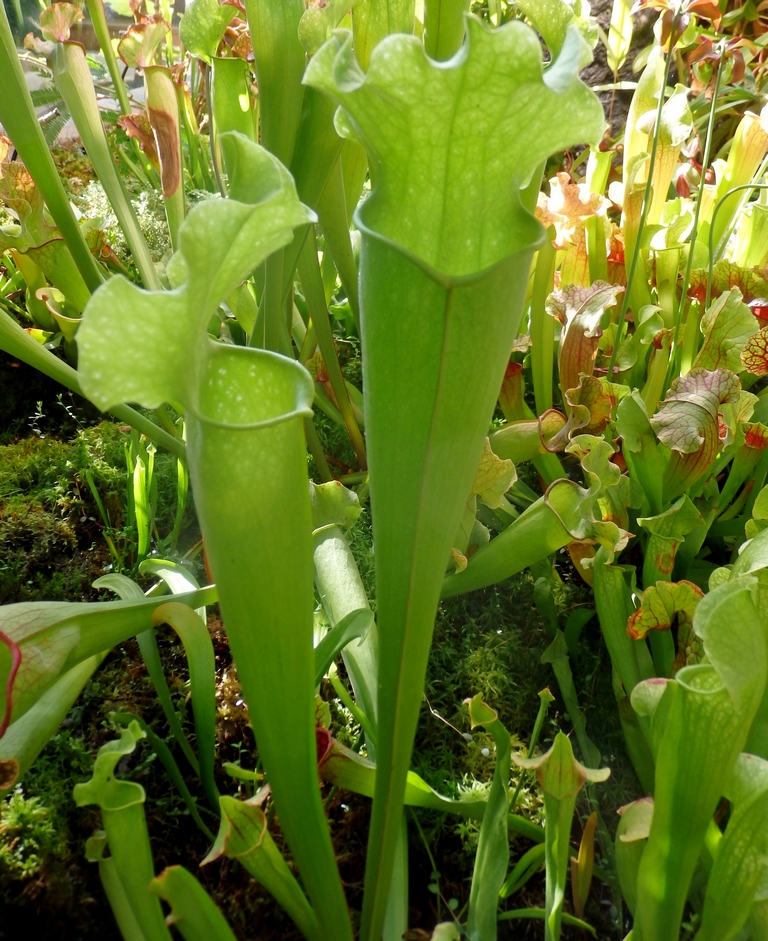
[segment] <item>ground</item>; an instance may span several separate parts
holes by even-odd
[[[125,511],[127,480],[123,450],[127,433],[71,400],[43,382],[33,390],[18,390],[15,415],[29,415],[11,426],[0,449],[0,541],[4,549],[0,580],[4,603],[57,597],[73,601],[97,597],[89,583],[113,564],[104,537],[105,527],[84,477],[89,468],[109,514],[114,541],[125,540],[125,558],[130,564],[131,527]],[[0,829],[0,897],[4,912],[0,938],[16,938],[22,929],[38,936],[89,941],[114,931],[95,867],[83,859],[83,842],[100,825],[96,810],[74,808],[70,787],[89,776],[95,750],[115,735],[110,713],[131,711],[163,738],[168,730],[135,641],[130,641],[110,653],[60,731],[3,808]],[[487,786],[493,774],[492,738],[481,731],[467,740],[469,725],[464,699],[477,693],[497,709],[517,748],[524,752],[539,704],[538,692],[548,685],[556,695],[539,743],[545,749],[558,729],[571,730],[550,668],[539,660],[548,642],[534,596],[534,578],[524,573],[500,585],[442,604],[437,618],[422,713],[412,767],[440,792],[455,797],[463,790]],[[417,941],[453,908],[459,913],[467,900],[478,827],[457,819],[423,811],[409,815],[411,922]],[[614,774],[598,796],[606,828],[614,830],[616,808],[639,794],[625,755],[611,691],[609,662],[594,618],[583,631],[574,674],[590,733]],[[147,789],[146,811],[157,867],[202,859],[210,846],[166,776],[153,749],[145,743],[124,771]],[[225,860],[195,871],[243,941],[299,938],[289,920],[237,864]],[[254,769],[258,757],[223,630],[214,611],[210,623],[217,658],[218,758]],[[369,802],[360,796],[326,790],[327,807],[341,872],[353,910],[360,906]],[[159,645],[176,707],[191,737],[186,664],[180,645],[164,634]],[[561,583],[556,602],[561,619],[590,597],[564,554],[556,561]],[[605,938],[619,936],[611,925],[611,888],[597,878],[586,914]],[[365,512],[352,537],[363,578],[373,583],[371,537]],[[508,902],[510,907],[537,907],[543,903],[543,875],[538,875]],[[352,744],[359,731],[345,711],[333,705],[334,734]],[[540,922],[512,922],[500,927],[500,938],[540,937]],[[541,803],[527,778],[516,810],[539,821]],[[589,808],[584,799],[573,826],[576,846]],[[221,771],[218,783],[222,792],[238,794],[238,783]],[[196,545],[194,517],[190,512],[182,546]],[[520,839],[512,844],[513,862],[528,846]],[[203,808],[204,800],[191,773],[187,780]],[[174,473],[171,460],[160,468],[160,478]],[[333,702],[331,686],[320,693]],[[246,785],[240,785],[240,796],[250,796]],[[273,830],[279,842],[279,820]]]

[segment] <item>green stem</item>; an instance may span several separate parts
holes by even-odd
[[[554,235],[553,227],[549,228],[545,242],[539,250],[535,268],[530,319],[532,373],[537,414],[541,415],[553,406],[553,370],[555,321],[546,311],[546,299],[553,290],[556,261],[556,250],[552,242]]]
[[[332,671],[329,675],[330,680],[338,697],[343,705],[350,713],[354,719],[360,726],[366,735],[366,739],[375,742],[375,733],[367,717],[363,711],[357,707],[335,671]]]
[[[299,272],[307,303],[321,353],[337,405],[341,413],[362,470],[366,468],[366,452],[363,437],[353,412],[348,392],[338,360],[319,267],[315,232],[312,226],[299,259]]]
[[[724,55],[718,60],[714,89],[708,123],[702,165],[701,178],[695,205],[693,225],[690,237],[690,244],[684,277],[682,282],[675,323],[665,384],[668,387],[672,377],[674,355],[678,342],[678,338],[684,311],[686,307],[687,294],[693,265],[694,248],[697,240],[699,219],[704,191],[706,169],[709,164],[711,152],[716,112],[716,104],[719,93]]]
[[[449,59],[458,51],[462,44],[465,30],[464,23],[464,13],[468,12],[470,5],[469,0],[424,0],[424,45],[426,54],[431,58],[440,61]]]
[[[547,687],[540,694],[540,704],[530,741],[526,757],[531,758],[538,742],[539,737],[548,708],[549,704],[554,698]],[[509,813],[513,814],[522,788],[524,772],[521,770],[517,785],[509,806]]]
[[[111,40],[104,6],[102,0],[86,0],[87,7],[98,43],[105,60],[120,108],[121,113],[126,116],[131,115],[132,111],[126,87],[123,80]],[[142,153],[136,141],[136,153]]]
[[[652,198],[652,183],[657,153],[662,114],[666,90],[669,80],[673,58],[673,51],[671,47],[665,59],[665,70],[662,88],[660,89],[646,183],[637,233],[633,247],[627,281],[627,289],[624,294],[608,371],[608,379],[612,378],[620,345],[623,338],[623,331],[630,300],[630,288],[634,281],[637,267],[641,253],[640,244]],[[675,37],[679,14],[675,13],[671,29],[671,36]]]
[[[123,231],[144,285],[151,290],[161,291],[162,287],[134,211],[114,162],[104,131],[90,73],[83,48],[76,42],[58,43],[52,57],[52,67],[56,84],[70,112],[91,161]]]
[[[0,121],[39,190],[71,253],[73,258],[89,289],[93,292],[103,281],[103,275],[84,238],[60,179],[41,129],[19,60],[4,7],[0,4]]]

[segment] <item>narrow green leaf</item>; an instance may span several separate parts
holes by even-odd
[[[173,703],[163,667],[157,642],[153,615],[152,627],[136,635],[142,657],[155,689],[159,701],[171,732],[177,744],[185,756],[195,774],[199,775],[200,771],[198,760],[181,725],[180,719]],[[145,597],[139,585],[127,577],[115,573],[102,577],[94,582],[94,587],[107,589],[113,591],[123,600],[133,600],[140,601]]]
[[[509,800],[510,751],[511,747],[510,737],[494,710],[487,706],[477,694],[469,703],[471,726],[483,725],[493,736],[496,748],[496,759],[492,784],[480,832],[470,892],[467,926],[467,934],[470,941],[495,941],[497,934],[497,913],[499,902],[499,895],[503,885],[509,861],[509,839],[507,827]]]
[[[81,662],[66,672],[45,692],[37,700],[23,716],[10,724],[0,740],[0,764],[4,769],[0,774],[0,790],[9,788],[21,779],[56,732],[76,701],[87,682],[103,660],[104,654],[97,654]]]
[[[103,275],[91,253],[79,226],[57,171],[39,123],[17,52],[4,7],[0,11],[0,121],[34,180],[67,244],[88,288],[93,291],[103,282]]]
[[[632,35],[632,28],[631,5],[627,0],[613,0],[608,37],[606,48],[608,66],[616,75],[623,64],[629,51]]]
[[[507,921],[527,919],[546,919],[546,910],[541,908],[526,908],[524,909],[517,909],[499,914],[499,921]],[[594,928],[586,922],[567,913],[563,913],[562,918],[562,923],[568,925],[576,927],[589,932],[593,937],[597,938],[597,934]]]
[[[239,860],[252,876],[266,888],[293,919],[297,926],[309,941],[319,941],[323,936],[318,925],[317,919],[302,890],[271,837],[268,830],[266,816],[257,802],[258,797],[253,801],[244,803],[226,795],[220,798],[221,824],[215,843],[202,865],[212,862],[222,856]]]
[[[318,686],[326,674],[330,665],[344,648],[354,640],[364,638],[366,634],[374,624],[373,614],[369,608],[361,608],[351,612],[334,625],[315,648],[315,681]]]
[[[156,609],[153,615],[153,622],[157,625],[168,623],[182,640],[188,663],[200,776],[208,801],[215,809],[218,805],[219,794],[214,777],[216,734],[216,678],[214,649],[205,621],[190,608],[177,602],[170,602]]]
[[[51,59],[54,78],[81,137],[89,157],[103,186],[124,233],[142,280],[148,288],[159,289],[160,282],[134,210],[111,154],[102,124],[93,83],[85,56],[85,50],[80,44],[68,41],[56,43]]]
[[[167,868],[150,882],[149,889],[150,893],[166,901],[172,908],[167,920],[168,924],[176,927],[186,941],[235,941],[235,936],[218,908],[196,878],[183,867],[178,865]]]

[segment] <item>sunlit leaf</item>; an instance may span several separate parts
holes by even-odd
[[[721,295],[702,316],[700,328],[704,338],[704,343],[694,362],[694,368],[712,369],[725,368],[738,373],[742,367],[741,353],[751,336],[757,332],[758,326],[750,310],[743,302],[738,288]]]

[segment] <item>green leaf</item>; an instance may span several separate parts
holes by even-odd
[[[93,603],[39,602],[8,605],[0,609],[0,689],[4,694],[4,713],[0,715],[0,731],[10,720],[17,721],[64,673],[83,661],[112,647],[152,626],[152,613],[164,599],[148,598],[141,601]],[[212,602],[216,596],[215,589],[205,589],[180,596],[176,600],[196,606]]]
[[[438,68],[425,58],[419,40],[402,35],[389,36],[375,49],[366,75],[356,63],[349,34],[338,32],[311,60],[304,81],[329,93],[344,109],[336,124],[343,135],[357,140],[367,149],[377,184],[360,212],[360,223],[401,248],[427,266],[449,277],[463,277],[484,270],[541,240],[541,230],[522,207],[514,190],[527,184],[536,165],[570,141],[600,137],[603,121],[602,110],[588,88],[574,78],[567,92],[558,95],[543,84],[541,52],[535,35],[521,23],[510,23],[498,30],[490,31],[474,18],[468,18],[468,41],[449,67]],[[511,181],[510,199],[498,200],[496,187],[487,183],[498,174]],[[483,79],[490,71],[497,77],[492,87]],[[535,114],[536,133],[530,124]]]
[[[610,769],[588,769],[575,760],[570,741],[564,733],[559,732],[550,750],[543,755],[533,758],[523,758],[512,755],[514,763],[520,767],[535,770],[538,782],[543,791],[546,821],[545,835],[546,857],[546,925],[545,934],[548,939],[559,939],[570,850],[570,833],[577,794],[587,782],[603,782],[610,776]]]
[[[663,672],[668,675],[672,675],[684,665],[701,661],[702,649],[693,631],[693,618],[696,607],[703,594],[699,587],[688,581],[672,582],[661,580],[654,585],[650,585],[643,593],[640,606],[629,619],[626,631],[633,640],[639,640],[645,637],[649,631],[671,630],[673,623],[677,621],[677,642],[678,652],[672,664]]]
[[[541,656],[541,662],[551,664],[557,680],[563,702],[573,725],[575,734],[584,760],[590,764],[598,764],[600,760],[600,752],[586,733],[586,717],[580,707],[569,659],[568,648],[564,633],[556,628],[554,639]]]
[[[662,503],[664,463],[648,415],[646,405],[638,392],[634,390],[621,400],[617,409],[617,430],[622,440],[622,452],[632,477],[636,479],[642,487],[651,513],[657,514],[661,512]]]
[[[509,801],[510,750],[511,746],[510,737],[494,710],[485,704],[479,694],[468,702],[472,729],[481,724],[492,734],[495,743],[496,759],[493,778],[479,837],[471,886],[467,923],[467,934],[470,941],[495,941],[497,934],[497,913],[501,888],[504,882],[509,862],[509,838],[507,824]]]
[[[765,277],[764,269],[739,267],[726,259],[721,259],[713,266],[711,274],[711,296],[716,299],[723,293],[735,289],[740,291],[744,303],[748,305],[763,306],[768,303],[768,281]],[[702,300],[706,297],[707,283],[709,279],[709,271],[706,267],[691,271],[689,294]]]
[[[764,692],[768,667],[768,648],[764,630],[751,599],[751,580],[743,579],[720,586],[699,602],[694,619],[695,632],[702,638],[710,664],[685,667],[678,672],[676,681],[670,681],[653,717],[653,733],[658,741],[653,819],[648,843],[640,865],[636,917],[633,933],[640,941],[676,941],[691,881],[710,821],[744,743]]]
[[[636,909],[637,895],[636,887],[638,870],[649,832],[653,811],[653,798],[646,797],[619,808],[618,812],[621,816],[616,833],[615,854],[616,866],[622,893],[630,913],[634,914]]]
[[[472,495],[475,495],[490,508],[504,508],[503,496],[518,478],[513,461],[500,459],[491,448],[490,441],[486,438],[481,456],[472,485]]]
[[[190,475],[211,569],[216,580],[222,615],[281,824],[323,931],[344,939],[352,933],[317,783],[314,731],[314,690],[312,536],[303,418],[311,414],[312,378],[298,363],[275,353],[213,342],[205,331],[220,302],[270,254],[290,241],[294,229],[314,218],[298,201],[291,177],[275,158],[240,134],[221,137],[230,181],[230,199],[204,202],[192,210],[180,229],[180,249],[171,268],[176,289],[165,293],[144,292],[116,279],[90,301],[83,328],[87,335],[80,347],[81,377],[99,400],[173,400],[186,406]],[[131,324],[130,343],[124,343],[126,324]]]
[[[589,4],[576,0],[569,2],[564,0],[519,0],[518,6],[542,36],[549,50],[552,60],[556,59],[567,40],[569,33],[574,33],[579,40],[577,47],[579,68],[583,68],[592,61],[592,48],[597,40],[597,30],[594,21],[590,15]]]
[[[216,54],[225,31],[235,14],[235,10],[230,4],[219,4],[217,0],[193,0],[187,5],[179,26],[180,38],[191,55],[209,63]]]
[[[297,926],[310,941],[319,941],[322,936],[315,916],[302,890],[269,833],[266,816],[257,802],[265,795],[257,796],[251,802],[243,802],[227,796],[220,797],[221,822],[216,841],[202,865],[211,863],[223,856],[239,860],[249,873],[265,887],[294,920]]]
[[[89,289],[94,290],[102,281],[102,273],[90,251],[76,219],[46,143],[32,102],[4,6],[0,13],[0,120],[7,134],[12,138],[21,159],[38,187],[53,218],[60,230]]]
[[[350,529],[359,517],[362,510],[356,493],[345,487],[338,481],[331,481],[323,484],[317,485],[310,481],[310,500],[312,508],[313,528],[315,532],[329,526],[337,526],[343,529]]]
[[[330,629],[315,648],[315,675],[316,685],[320,684],[330,665],[343,649],[354,640],[364,637],[374,624],[373,612],[368,608],[360,608],[349,613]]]
[[[136,743],[145,737],[137,722],[133,722],[121,732],[120,739],[111,741],[101,747],[95,761],[92,780],[75,786],[73,796],[78,807],[96,804],[100,809],[110,851],[119,882],[134,916],[147,941],[171,941],[159,901],[148,893],[148,885],[155,874],[143,806],[145,798],[144,788],[137,783],[116,778],[116,770],[119,762],[134,751]]]
[[[149,892],[170,904],[171,910],[167,923],[176,927],[186,941],[235,941],[235,937],[222,914],[197,879],[182,866],[176,865],[167,868],[149,884]]]
[[[43,10],[40,16],[40,28],[45,39],[58,42],[63,42],[69,40],[71,27],[83,19],[83,13],[77,6],[65,2],[54,4]]]
[[[591,94],[575,77],[562,95],[547,88],[537,38],[521,23],[510,23],[493,33],[470,17],[467,42],[449,63],[438,65],[425,57],[419,40],[403,35],[388,36],[373,51],[367,75],[356,64],[349,36],[338,32],[311,60],[304,81],[327,92],[343,109],[335,121],[342,132],[360,142],[368,152],[375,186],[357,216],[362,233],[360,303],[366,385],[365,412],[376,550],[377,610],[380,642],[377,757],[379,761],[368,854],[366,898],[360,936],[367,941],[379,941],[400,827],[403,795],[444,567],[461,520],[522,311],[530,259],[542,230],[516,195],[546,155],[565,140],[599,136],[603,116]],[[491,69],[498,79],[490,89],[485,78]],[[420,324],[417,332],[402,327],[411,322]],[[510,198],[497,199],[500,186]]]
[[[361,1],[359,0],[331,0],[323,6],[311,6],[306,9],[299,22],[298,29],[298,36],[307,54],[311,56],[316,53],[325,42],[330,38],[333,31],[347,14]]]
[[[736,936],[748,919],[758,886],[764,895],[768,866],[768,762],[754,755],[743,753],[737,759],[727,795],[734,807],[708,879],[698,938],[702,941],[729,941]]]
[[[657,516],[638,518],[638,525],[649,533],[649,538],[646,546],[643,573],[643,583],[647,588],[653,585],[660,579],[670,579],[674,568],[676,554],[678,548],[688,534],[703,523],[703,518],[688,496],[683,494],[673,505]]]
[[[741,353],[749,338],[759,330],[754,315],[742,300],[741,293],[738,288],[724,293],[712,303],[701,319],[700,328],[705,340],[694,362],[694,367],[712,370],[723,368],[737,373],[742,370]]]
[[[492,449],[501,459],[508,459],[515,463],[521,463],[546,453],[552,439],[564,426],[566,419],[560,412],[551,408],[537,420],[529,420],[523,419],[509,422],[490,432],[489,438]]]
[[[124,941],[145,941],[145,936],[135,917],[132,907],[123,887],[113,857],[104,855],[107,849],[107,838],[104,830],[97,830],[85,843],[85,857],[89,862],[98,864],[100,878],[112,912]]]
[[[157,625],[168,623],[181,639],[187,657],[201,782],[209,802],[216,808],[219,796],[214,777],[216,737],[216,683],[215,660],[213,645],[205,620],[187,606],[174,601],[161,606],[153,613],[153,622]]]
[[[156,53],[170,31],[168,23],[163,19],[154,19],[150,21],[131,25],[118,44],[117,51],[125,64],[132,68],[145,68],[153,66]]]
[[[206,340],[205,328],[220,303],[254,270],[261,260],[291,240],[293,229],[312,218],[298,201],[290,175],[273,156],[238,133],[221,136],[232,181],[229,200],[209,200],[195,206],[181,227],[179,252],[174,261],[185,280],[171,292],[145,292],[123,278],[112,278],[89,304],[78,337],[80,379],[86,393],[101,408],[127,401],[137,401],[148,407],[157,407],[164,402],[180,403],[196,412],[200,409],[201,375],[220,349]],[[251,358],[241,355],[243,375],[249,370]],[[125,336],[136,338],[134,343],[125,344]]]
[[[684,453],[694,453],[707,441],[709,428],[717,419],[718,408],[721,403],[736,401],[741,388],[738,379],[732,372],[721,369],[714,371],[695,369],[674,381],[660,409],[651,419],[651,423],[660,440],[669,448]]]
[[[720,448],[718,414],[721,404],[739,402],[741,389],[738,377],[728,370],[720,369],[712,371],[697,368],[673,381],[662,405],[650,421],[660,441],[673,451],[665,471],[663,483],[665,500],[672,500],[699,480],[708,472]]]
[[[93,775],[90,781],[76,785],[73,794],[77,806],[85,806],[93,804],[108,810],[116,811],[144,801],[145,795],[143,787],[137,783],[118,779],[115,775],[116,768],[122,758],[133,753],[136,743],[145,737],[137,723],[132,723],[121,731],[120,739],[111,741],[101,747],[95,761]]]
[[[197,775],[200,770],[198,760],[183,729],[171,696],[160,655],[155,632],[153,617],[152,626],[138,634],[136,638],[146,667],[155,688],[156,694],[164,713],[171,733]],[[96,588],[112,590],[123,600],[144,601],[144,593],[136,582],[120,574],[112,573],[96,580],[92,585]],[[213,808],[217,807],[217,796],[213,803]],[[202,618],[206,615],[205,608],[202,608]]]
[[[748,714],[756,709],[765,689],[768,670],[768,627],[759,616],[753,602],[754,577],[738,577],[733,573],[731,580],[705,595],[697,607],[694,619],[694,630],[703,642],[704,650],[739,712]]]
[[[562,430],[549,441],[550,450],[565,448],[569,439],[576,431],[590,435],[599,435],[604,431],[614,416],[616,406],[629,392],[628,386],[610,382],[604,377],[586,375],[582,373],[575,388],[565,390],[564,395],[568,420]]]
[[[305,95],[301,83],[305,67],[305,51],[299,39],[298,27],[305,10],[304,0],[246,0],[245,7],[254,55],[257,83],[259,90],[259,116],[261,140],[264,146],[287,166],[291,165]]]
[[[608,66],[614,74],[618,73],[625,60],[630,48],[632,36],[632,27],[631,4],[626,0],[613,0],[609,31],[606,49]]]
[[[498,921],[508,921],[528,919],[547,919],[547,913],[545,909],[539,908],[527,908],[523,909],[517,909],[500,913]],[[584,931],[588,931],[593,937],[598,937],[595,929],[585,921],[567,913],[563,912],[561,916],[562,923],[579,928]]]

